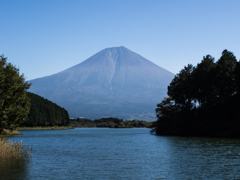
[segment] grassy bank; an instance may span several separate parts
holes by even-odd
[[[29,148],[24,148],[24,146],[22,142],[18,143],[19,142],[6,141],[6,139],[2,138],[0,138],[0,160],[7,159],[20,159],[24,157],[29,157],[31,154],[31,147]]]
[[[50,126],[44,127],[39,126],[37,127],[18,127],[17,130],[53,130],[68,129],[74,129],[74,127],[70,126],[52,126],[54,127]]]
[[[13,131],[8,130],[4,129],[1,133],[0,135],[5,136],[19,135],[22,135],[21,132],[15,130]]]
[[[7,159],[20,159],[24,157],[29,157],[31,154],[31,147],[29,148],[24,148],[24,146],[22,142],[18,143],[18,142],[7,141],[6,136],[18,135],[22,135],[21,132],[17,131],[12,131],[4,129],[1,133],[0,136],[0,160]]]

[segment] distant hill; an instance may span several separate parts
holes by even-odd
[[[21,126],[33,127],[34,126],[52,126],[56,125],[60,126],[64,126],[68,125],[70,121],[68,113],[65,109],[52,102],[37,95],[29,92],[27,92],[27,96],[31,99],[31,104],[30,111],[27,117],[26,122],[25,120]]]
[[[101,51],[79,64],[56,74],[49,76],[28,81],[32,83],[30,91],[50,100],[67,109],[71,117],[83,117],[93,119],[98,119],[104,117],[115,117],[125,119],[152,120],[156,120],[155,113],[156,104],[166,96],[167,87],[173,78],[174,74],[160,67],[139,55],[122,46],[123,47],[108,48]]]
[[[110,118],[103,118],[94,120],[84,119],[76,118],[78,119],[71,119],[70,124],[71,126],[76,127],[101,127],[118,128],[126,128],[141,127],[145,127],[149,128],[153,127],[153,123],[151,122],[142,121],[130,120],[126,121],[121,119],[109,117]]]

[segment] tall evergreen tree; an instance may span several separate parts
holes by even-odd
[[[196,67],[192,73],[192,75],[193,79],[192,84],[194,87],[194,97],[196,101],[199,105],[200,107],[204,107],[207,105],[206,104],[210,103],[212,104],[216,99],[215,84],[216,80],[215,77],[214,72],[216,65],[214,62],[214,58],[210,55],[206,55],[208,56],[203,57],[203,59]]]
[[[193,90],[192,84],[190,83],[192,80],[191,74],[194,68],[193,67],[190,63],[189,65],[184,67],[174,78],[168,87],[168,95],[173,98],[174,101],[175,99],[175,103],[181,106],[182,108],[191,109],[192,106]]]
[[[217,66],[216,65],[216,70],[215,75],[216,73],[216,78],[218,90],[218,94],[220,102],[223,102],[229,98],[235,93],[236,93],[237,88],[236,87],[236,83],[235,79],[236,77],[235,73],[235,69],[237,66],[237,60],[233,53],[229,51],[225,50],[222,53],[222,55],[218,61],[216,62]]]

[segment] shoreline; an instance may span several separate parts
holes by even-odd
[[[19,127],[15,130],[21,131],[22,130],[61,130],[70,129],[74,129],[74,127],[72,126],[52,126],[42,127],[39,126],[35,127]]]

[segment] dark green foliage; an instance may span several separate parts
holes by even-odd
[[[62,108],[56,104],[35,94],[28,92],[27,91],[27,95],[31,100],[31,106],[30,111],[25,122],[20,125],[23,126],[29,127],[40,126],[53,126],[55,125],[60,126],[64,126],[68,125],[70,121],[69,118],[68,112],[63,108]]]
[[[218,89],[219,99],[224,102],[225,101],[233,95],[236,91],[236,84],[235,77],[236,79],[235,69],[237,65],[237,61],[236,58],[233,53],[226,50],[224,50],[221,57],[216,64],[217,64],[216,71],[216,80],[218,83]]]
[[[193,66],[190,64],[186,67],[185,65],[184,69],[181,70],[179,74],[176,75],[168,87],[168,95],[174,99],[176,104],[178,104],[182,106],[184,108],[190,109],[191,107],[192,97],[193,95],[192,86],[189,86],[190,82],[192,81],[191,78],[191,74],[193,70]]]
[[[5,62],[7,58],[6,57],[5,59],[3,55],[1,56],[0,57],[0,134],[3,129],[4,129],[14,130],[21,123],[24,121],[29,111],[30,107],[30,100],[26,95],[26,91],[30,88],[30,84],[26,82],[25,81],[24,75],[20,75],[19,73],[19,69],[14,66],[10,63]]]
[[[238,108],[238,104],[240,101],[240,64],[232,52],[224,50],[220,59],[214,64],[214,58],[209,55],[203,58],[202,62],[195,67],[189,65],[179,72],[174,78],[168,87],[168,94],[170,97],[164,99],[161,103],[157,104],[156,112],[158,119],[155,125],[156,125],[155,132],[161,135],[171,135],[194,136],[204,136],[227,137],[240,137],[240,116]]]
[[[126,121],[121,119],[115,118],[109,117],[111,118],[103,118],[94,120],[86,119],[79,119],[79,118],[75,120],[71,120],[71,125],[75,127],[102,127],[119,128],[125,128],[142,127],[151,127],[152,123],[150,122],[142,121],[132,120]]]

